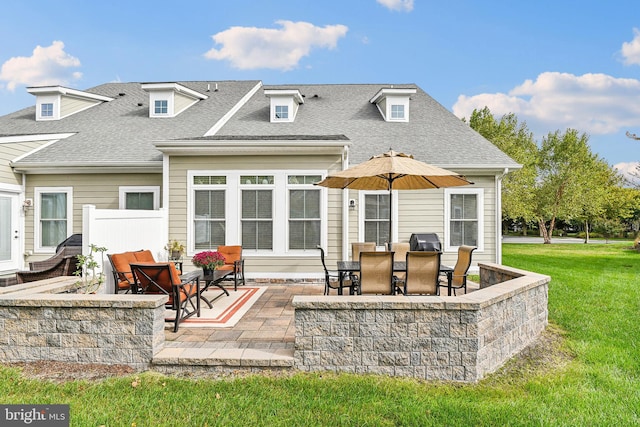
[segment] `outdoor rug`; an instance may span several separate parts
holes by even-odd
[[[210,309],[204,301],[201,301],[201,317],[195,315],[187,319],[180,322],[180,328],[186,327],[205,328],[226,328],[233,327],[253,305],[267,289],[267,287],[250,287],[242,286],[236,291],[228,289],[230,296],[224,295],[212,302],[213,308]],[[214,288],[202,294],[210,301],[221,293],[220,289]],[[167,318],[171,318],[175,315],[175,311],[167,310]]]

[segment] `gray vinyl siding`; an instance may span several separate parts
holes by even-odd
[[[100,102],[78,99],[78,98],[62,96],[61,99],[60,117],[63,118],[70,115],[82,110],[98,104]]]
[[[34,141],[30,142],[26,142],[6,143],[0,144],[0,183],[18,185],[22,185],[22,175],[20,174],[14,173],[9,164],[9,162],[24,154],[34,150],[48,142],[48,141]]]
[[[34,187],[73,187],[73,233],[82,233],[82,205],[94,205],[99,209],[119,209],[119,186],[162,186],[162,178],[160,174],[79,174],[75,175],[57,174],[53,175],[27,175],[26,198],[34,198]],[[34,209],[30,209],[25,216],[25,248],[33,251],[35,247],[34,236]],[[45,258],[51,255],[30,257],[27,261],[32,261]]]
[[[189,170],[327,170],[331,172],[340,170],[340,158],[335,156],[257,156],[252,158],[227,156],[215,157],[171,157],[169,177],[169,238],[187,242],[187,178]],[[322,273],[322,268],[319,256],[298,256],[294,255],[282,256],[258,256],[244,255],[247,271],[254,273]],[[329,190],[327,198],[328,204],[327,218],[328,222],[328,246],[326,250],[329,264],[334,265],[340,256],[342,223],[341,209],[342,199],[340,191]],[[274,236],[274,240],[285,236]]]

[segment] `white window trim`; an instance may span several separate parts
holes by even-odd
[[[447,188],[444,192],[444,233],[445,237],[444,248],[444,252],[457,252],[459,247],[459,246],[450,246],[450,225],[451,203],[451,195],[456,194],[473,194],[477,195],[478,219],[478,237],[477,252],[483,252],[485,236],[484,231],[484,188]]]
[[[126,209],[126,193],[153,193],[153,209],[158,211],[159,207],[160,191],[160,186],[120,186],[119,189],[119,209]]]
[[[388,190],[369,191],[363,191],[359,191],[358,212],[358,240],[363,242],[365,238],[365,233],[364,229],[365,221],[365,196],[379,194],[386,195],[390,194]],[[392,190],[392,198],[391,211],[392,227],[390,239],[392,242],[396,241],[396,237],[398,234],[398,190]],[[377,246],[377,250],[385,250],[385,246]]]
[[[295,189],[306,190],[320,190],[320,237],[320,244],[323,248],[327,247],[327,233],[328,229],[327,222],[327,191],[322,187],[309,184],[288,184],[288,176],[293,175],[306,175],[304,176],[319,175],[323,180],[325,176],[324,172],[313,173],[308,170],[303,171],[287,171],[285,175],[286,218],[286,251],[290,254],[298,254],[302,255],[309,254],[317,256],[317,248],[301,249],[289,249],[289,233],[290,211],[290,203],[289,190]]]
[[[41,246],[41,231],[40,227],[41,211],[41,194],[46,193],[67,193],[67,230],[66,235],[69,236],[72,234],[73,226],[73,187],[34,187],[34,249],[35,253],[48,254],[54,254],[56,247],[45,247]]]
[[[318,175],[322,178],[326,177],[326,170],[188,170],[187,177],[187,257],[195,254],[193,234],[194,211],[193,206],[194,193],[196,189],[208,190],[215,189],[225,189],[225,209],[226,231],[225,240],[227,245],[236,245],[241,244],[241,189],[273,189],[273,250],[253,250],[243,249],[243,254],[260,257],[289,256],[317,257],[317,250],[288,250],[288,225],[289,211],[288,190],[295,184],[288,184],[287,179],[288,175]],[[322,247],[327,247],[328,220],[327,189],[323,187],[313,187],[321,190],[321,243]],[[249,185],[240,183],[240,177],[245,175],[268,175],[274,177],[274,184],[267,184]],[[194,185],[193,180],[194,176],[226,176],[227,184]],[[304,187],[299,185],[295,187]]]
[[[38,95],[36,102],[36,121],[51,121],[60,120],[60,113],[61,95]],[[42,104],[52,104],[52,116],[42,116]]]

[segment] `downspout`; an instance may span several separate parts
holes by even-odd
[[[22,255],[20,258],[20,269],[26,269],[27,264],[26,259],[27,255],[26,242],[26,228],[27,214],[25,209],[22,209],[22,215],[20,215],[20,219],[18,227],[20,238],[20,250]],[[21,173],[22,177],[22,184],[21,193],[19,197],[19,203],[23,204],[26,199],[26,190],[27,186],[26,181],[26,173]]]
[[[169,191],[169,155],[163,152],[162,176],[162,197],[161,208],[168,209]]]
[[[505,175],[509,172],[509,168],[504,168],[502,174],[496,176],[496,186],[495,190],[496,194],[496,222],[495,226],[496,232],[496,264],[502,265],[502,207],[501,184],[503,179]]]
[[[349,189],[343,189],[342,202],[343,202],[342,213],[342,260],[348,260],[349,236],[349,193]],[[345,146],[342,156],[342,170],[348,168],[349,161],[348,154],[348,147]]]

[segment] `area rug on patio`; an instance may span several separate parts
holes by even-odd
[[[180,322],[180,328],[186,327],[215,328],[226,328],[234,326],[253,305],[267,289],[267,287],[249,287],[241,286],[237,291],[229,290],[229,296],[223,296],[213,301],[213,308],[209,309],[208,305],[203,301],[201,301],[201,317],[194,316]],[[211,300],[221,293],[219,289],[213,289],[202,294],[208,299]],[[176,312],[168,310],[167,314],[170,318]]]

